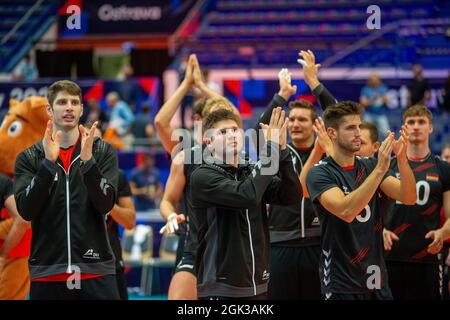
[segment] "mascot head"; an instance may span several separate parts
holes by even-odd
[[[0,130],[0,172],[9,176],[13,176],[15,160],[18,154],[43,138],[47,123],[50,118],[46,109],[48,102],[46,98],[40,97],[29,97],[20,102],[14,99],[10,100],[10,108],[1,125]]]

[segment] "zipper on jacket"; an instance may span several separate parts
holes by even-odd
[[[305,199],[303,195],[302,197],[301,206],[301,210],[300,215],[301,213],[300,221],[301,223],[300,228],[301,234],[301,238],[305,238],[305,221],[304,214],[305,216],[304,207]],[[300,172],[303,170],[303,162],[298,152],[292,146],[288,145],[289,148],[292,156],[292,152],[294,155],[298,160],[300,164],[300,168],[301,166]],[[295,169],[295,165],[294,167],[294,171],[296,171]],[[300,174],[299,173],[295,172],[298,174]]]
[[[249,237],[250,245],[252,260],[252,279],[254,290],[254,295],[258,294],[257,293],[255,279],[255,260],[253,246],[252,238],[252,234],[249,217],[248,213],[248,209],[246,209],[246,216],[248,224],[249,232]]]
[[[79,155],[70,163],[68,171],[66,172],[64,167],[60,164],[58,162],[58,164],[63,170],[66,176],[66,219],[67,237],[67,241],[68,261],[68,265],[66,273],[72,273],[72,268],[71,261],[72,263],[71,254],[71,242],[70,221],[70,196],[69,177],[70,169],[72,165],[80,156]]]
[[[253,246],[252,238],[252,234],[250,222],[248,213],[248,209],[246,209],[246,217],[248,225],[249,233],[249,239],[251,252],[252,260],[252,280],[254,291],[254,295],[258,294],[257,293],[255,279],[255,260]],[[235,173],[234,176],[235,180],[238,181],[237,173]]]

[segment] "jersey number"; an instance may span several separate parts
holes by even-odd
[[[419,205],[424,205],[428,202],[430,194],[430,185],[427,181],[421,180],[416,183],[416,189],[417,197],[416,204]],[[423,187],[423,196],[421,197],[421,190]],[[399,201],[396,201],[396,204],[403,204]]]
[[[362,223],[366,222],[370,219],[371,215],[371,210],[369,206],[370,205],[366,205],[363,212],[357,216],[356,217],[357,220]]]

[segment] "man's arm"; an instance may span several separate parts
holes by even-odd
[[[296,93],[297,87],[291,85],[291,75],[286,71],[283,72],[283,68],[278,75],[280,88],[278,93],[275,94],[270,102],[264,111],[261,115],[257,124],[256,128],[257,132],[259,128],[259,123],[268,124],[272,115],[273,110],[277,107],[284,108],[286,105],[290,97]]]
[[[327,134],[323,120],[320,117],[315,120],[313,127],[315,132],[317,136],[313,149],[306,162],[303,166],[299,177],[301,185],[303,192],[303,196],[306,198],[310,198],[306,182],[307,175],[310,170],[314,165],[320,161],[324,153],[328,155],[332,153],[333,147],[332,142]]]
[[[83,180],[87,190],[89,198],[96,210],[102,214],[106,214],[111,211],[115,204],[116,200],[118,180],[118,162],[117,157],[111,145],[101,140],[96,142],[101,145],[98,146],[105,155],[97,161],[93,156],[87,161],[80,165],[80,171],[83,176]]]
[[[121,110],[122,115],[124,120],[126,120],[123,122],[127,125],[131,125],[135,118],[135,117],[129,106],[124,101]]]
[[[426,234],[425,238],[434,240],[428,245],[428,252],[432,254],[437,254],[442,250],[443,242],[450,238],[450,191],[443,192],[443,206],[445,213],[446,220],[443,226],[439,229],[430,231]]]
[[[5,206],[13,220],[13,223],[11,229],[8,234],[0,251],[0,258],[6,258],[9,253],[13,248],[17,246],[23,237],[27,229],[31,227],[30,223],[22,219],[18,213],[13,194],[5,200]]]
[[[318,71],[321,65],[315,63],[315,58],[314,54],[311,50],[305,51],[301,50],[299,54],[303,59],[304,63],[302,63],[303,69],[304,79],[306,83],[310,89],[312,93],[317,99],[319,104],[323,110],[332,105],[337,103],[337,101],[331,93],[327,89],[324,85],[319,82],[318,77]]]
[[[320,190],[323,188],[321,179],[329,179],[329,177],[323,176],[318,179],[313,173],[320,169],[312,169],[307,177],[307,185],[313,200],[317,199],[325,209],[337,217],[349,223],[351,223],[361,212],[373,197],[389,168],[390,156],[392,149],[393,136],[390,134],[382,144],[379,151],[379,156],[377,164],[372,172],[360,186],[355,190],[346,195],[343,192],[339,187],[332,187],[323,191]]]
[[[179,229],[177,225],[185,221],[185,215],[179,212],[178,205],[183,193],[184,187],[185,189],[186,179],[184,173],[184,152],[180,152],[173,160],[170,168],[170,172],[162,199],[160,203],[160,214],[167,222],[165,229],[172,233]]]
[[[257,154],[259,155],[260,142],[262,144],[264,143],[260,141],[259,131],[260,129],[260,123],[265,124],[269,124],[272,114],[274,109],[278,107],[284,108],[286,106],[287,102],[292,95],[296,93],[297,87],[291,85],[291,75],[286,69],[282,69],[278,75],[280,88],[279,92],[275,94],[270,102],[264,111],[260,116],[258,123],[256,125],[255,129],[257,133],[255,139],[253,140]]]
[[[205,95],[210,98],[222,97],[221,95],[208,87],[202,78],[201,71],[197,58],[195,54],[191,54],[187,66],[184,79],[173,95],[166,101],[157,114],[155,118],[155,126],[164,148],[167,152],[171,153],[174,147],[178,145],[179,141],[173,141],[172,136],[175,128],[171,127],[170,123],[185,95],[187,94],[194,84]]]
[[[246,208],[255,207],[260,204],[267,187],[272,182],[272,175],[262,175],[261,170],[256,165],[255,170],[255,176],[250,175],[248,178],[242,181],[236,181],[229,177],[226,177],[214,169],[207,167],[201,167],[192,173],[192,197],[194,206],[199,207],[217,207]]]
[[[136,183],[137,182],[131,181],[130,182],[131,193],[136,197],[138,196],[147,197],[148,195],[148,188],[145,187],[139,188],[138,187]]]
[[[175,129],[171,127],[170,123],[184,97],[190,90],[194,80],[192,75],[193,69],[193,56],[195,55],[190,55],[184,78],[180,85],[174,93],[163,105],[158,112],[156,116],[154,121],[156,130],[161,140],[163,146],[167,153],[171,153],[173,148],[180,142],[178,141],[172,141],[172,135]]]
[[[21,217],[26,221],[30,221],[40,213],[46,205],[50,196],[51,189],[57,169],[56,164],[46,159],[42,162],[36,172],[33,168],[33,166],[25,152],[23,152],[16,158],[14,174],[14,195],[18,211]]]
[[[323,110],[324,110],[328,107],[337,103],[338,102],[335,98],[328,90],[324,85],[320,83],[313,91],[312,89],[312,94],[317,98],[318,102],[322,109]]]
[[[443,193],[443,206],[445,214],[446,220],[446,221],[443,227],[441,228],[445,229],[444,236],[443,235],[444,240],[446,240],[450,238],[450,190]]]
[[[135,227],[136,221],[136,212],[132,198],[132,194],[130,188],[129,182],[125,174],[122,170],[119,170],[118,177],[117,201],[110,213],[111,217],[118,223],[127,229],[131,229]]]
[[[322,149],[321,151],[319,146],[318,148],[316,143],[307,160],[303,166],[299,177],[303,192],[303,197],[307,198],[311,198],[307,187],[307,177],[309,172],[314,165],[320,161],[323,155]]]
[[[260,160],[255,164],[252,172],[245,180],[237,181],[230,177],[225,176],[217,170],[208,166],[203,166],[194,171],[191,177],[192,183],[192,195],[194,206],[208,207],[213,206],[222,207],[243,208],[256,207],[261,203],[265,192],[273,177],[278,171],[268,174],[264,170],[270,171],[272,167],[272,159],[279,159],[279,145],[269,140],[267,144],[263,150],[272,149],[272,156],[269,158],[262,155]]]
[[[192,181],[192,191],[191,195],[195,206],[211,206],[243,208],[254,207],[258,206],[261,202],[268,185],[272,182],[272,177],[278,173],[280,157],[280,149],[285,151],[286,147],[287,118],[285,116],[285,111],[278,107],[273,110],[269,125],[262,124],[263,133],[267,142],[265,146],[261,151],[260,159],[253,167],[251,174],[244,181],[238,181],[219,172],[215,167],[209,166],[201,167],[193,172],[191,179]]]
[[[344,194],[340,188],[336,187],[330,189],[319,195],[317,199],[325,209],[346,222],[351,223],[361,212],[369,202],[374,195],[384,175],[383,171],[375,169],[367,178],[362,185],[352,192],[347,195]]]
[[[292,205],[298,203],[300,200],[302,195],[302,191],[298,177],[293,168],[292,159],[289,150],[287,148],[280,153],[280,163],[279,176],[274,176],[271,183],[267,188],[264,196],[266,204]]]
[[[206,83],[206,79],[203,78],[203,75],[197,58],[195,54],[193,60],[193,78],[196,88],[198,88],[203,95],[209,98],[223,98],[223,96],[217,92],[208,87]]]
[[[62,133],[59,129],[53,136],[54,130],[53,121],[49,119],[42,142],[45,158],[40,164],[38,168],[34,168],[32,161],[37,155],[34,147],[24,151],[17,156],[15,164],[14,177],[14,182],[13,186],[16,204],[20,215],[25,221],[30,221],[43,210],[50,195],[52,185],[57,172],[57,167],[56,162],[59,155],[60,147],[60,142]],[[97,124],[93,124],[94,130]]]
[[[390,198],[400,201],[406,205],[414,205],[416,202],[416,182],[414,174],[409,164],[406,153],[408,137],[407,131],[405,126],[402,126],[400,139],[393,142],[393,149],[397,157],[397,165],[399,169],[401,180],[396,179],[392,176],[386,178],[380,186],[381,190]]]
[[[450,238],[450,174],[450,164],[443,161],[438,163],[440,180],[442,181],[443,195],[443,206],[445,214],[446,220],[443,226],[439,229],[430,231],[426,236],[426,238],[430,238],[434,241],[429,245],[428,250],[431,254],[435,254],[441,251],[442,247],[444,241]]]
[[[134,228],[136,223],[136,213],[134,205],[131,196],[119,196],[117,202],[114,206],[110,213],[111,216],[114,220],[125,228],[129,230]]]
[[[360,103],[364,108],[368,107],[371,103],[371,101],[367,95],[366,90],[367,92],[367,87],[363,87],[361,90],[360,97]]]

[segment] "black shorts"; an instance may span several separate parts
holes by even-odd
[[[261,300],[267,300],[268,298],[267,292],[255,296],[247,297],[240,297],[238,298],[234,297],[214,296],[203,297],[199,297],[198,300],[251,300],[249,301],[254,300],[256,301]]]
[[[120,299],[117,287],[116,275],[106,275],[101,277],[81,280],[80,287],[78,288],[69,289],[66,281],[50,282],[45,281],[31,282],[30,293],[30,300],[118,300]]]
[[[287,247],[272,245],[271,252],[271,269],[270,278],[268,286],[268,295],[270,300],[298,300],[302,299],[309,300],[321,300],[321,293],[319,273],[320,245],[297,247]]]
[[[196,273],[195,262],[195,254],[189,251],[184,251],[181,259],[175,268],[175,273],[182,271],[189,272],[195,276],[196,277],[197,277]]]
[[[395,300],[441,300],[443,268],[442,264],[413,263],[386,261],[388,271],[389,285],[392,291],[393,296]]]
[[[176,266],[180,262],[183,256],[184,251],[185,237],[185,233],[180,233],[182,234],[178,234],[178,244],[176,254]]]
[[[123,267],[117,268],[116,266],[116,278],[118,290],[119,295],[121,300],[127,300],[129,299],[128,295],[128,291],[126,279]]]
[[[328,300],[351,300],[349,301],[356,300],[392,300],[392,294],[389,288],[383,288],[385,289],[376,290],[371,292],[363,293],[352,294],[350,293],[330,293],[323,297],[323,299]]]

